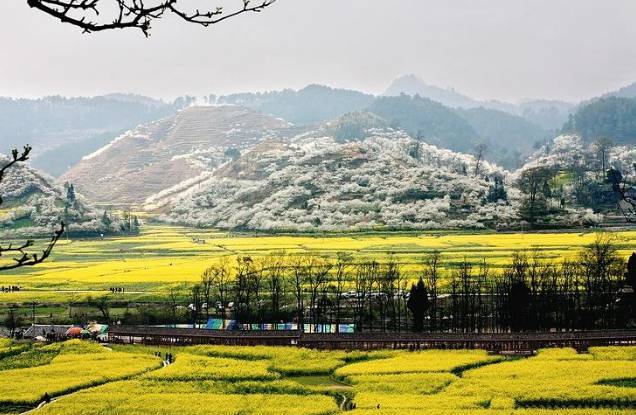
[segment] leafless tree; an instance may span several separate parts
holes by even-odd
[[[202,288],[200,284],[197,284],[192,287],[190,294],[191,294],[191,303],[189,306],[191,321],[193,328],[196,328],[201,312],[203,302],[202,297]]]
[[[213,287],[215,288],[217,297],[223,311],[223,317],[225,317],[225,308],[228,302],[228,297],[232,287],[232,281],[228,257],[222,257],[219,262],[214,268],[213,281]]]
[[[347,273],[353,259],[351,255],[346,253],[340,252],[337,256],[333,281],[334,289],[333,288],[335,299],[334,298],[335,312],[335,322],[339,325],[341,321],[342,303],[342,297],[347,281]]]
[[[275,253],[267,258],[267,265],[264,276],[270,299],[272,315],[278,317],[285,289],[285,283],[286,279],[285,272],[285,254],[281,252],[279,253]]]
[[[441,252],[436,250],[431,253],[424,258],[424,280],[427,287],[427,290],[431,298],[430,319],[430,330],[433,331],[437,329],[438,309],[438,288],[440,275],[441,259]]]
[[[205,269],[201,277],[201,285],[203,300],[205,304],[206,320],[209,319],[209,310],[211,306],[211,297],[214,280],[213,275],[214,277],[215,269],[212,267],[208,267],[210,268]]]
[[[485,152],[487,148],[486,144],[482,143],[479,143],[475,148],[475,168],[474,173],[475,177],[479,176],[480,173],[481,163],[483,159],[484,153]]]
[[[127,29],[131,28],[141,30],[145,36],[149,36],[152,21],[159,19],[167,15],[175,16],[185,22],[207,27],[242,14],[254,12],[260,12],[277,0],[240,0],[237,7],[227,9],[221,5],[209,8],[189,10],[183,7],[184,0],[27,0],[27,4],[31,7],[39,10],[65,23],[79,27],[86,33],[118,29]]]
[[[388,320],[393,331],[397,331],[398,327],[400,298],[399,293],[399,285],[401,273],[400,269],[400,265],[393,254],[390,254],[386,263],[382,268],[380,275],[380,294],[378,300],[380,305],[381,323],[382,332],[386,330],[386,320]]]
[[[41,254],[30,252],[27,250],[35,244],[34,240],[30,239],[18,245],[10,243],[5,247],[0,246],[0,257],[5,253],[17,255],[13,257],[14,263],[0,264],[0,271],[4,271],[26,266],[32,266],[41,263],[49,257],[55,245],[64,232],[65,228],[65,224],[61,220],[60,228],[55,231],[50,241]],[[0,168],[0,185],[4,177],[5,172],[17,163],[24,162],[29,159],[29,155],[32,149],[30,145],[26,145],[21,153],[17,149],[13,149],[11,155],[10,161]],[[0,204],[2,204],[2,198],[0,198]]]
[[[304,280],[309,289],[310,295],[310,322],[316,325],[319,316],[318,309],[318,300],[320,291],[327,282],[327,278],[333,264],[326,258],[315,256],[309,256],[305,265]]]
[[[254,260],[249,256],[243,256],[236,259],[235,296],[236,294],[235,309],[236,319],[245,321],[249,319],[251,312],[251,305],[253,301],[254,287]]]
[[[303,290],[304,284],[304,276],[306,272],[306,260],[302,257],[296,257],[291,260],[292,279],[293,285],[293,291],[296,302],[296,319],[301,329],[304,322],[304,294]]]
[[[374,277],[377,273],[378,265],[376,261],[365,262],[357,263],[353,272],[353,279],[355,291],[355,302],[354,307],[359,329],[362,329],[365,318],[365,314],[368,304],[370,309],[371,299],[371,294],[374,281]]]
[[[87,300],[87,304],[98,309],[107,323],[110,322],[110,304],[106,296],[102,296],[95,298],[89,297]]]
[[[602,177],[605,173],[607,165],[608,157],[611,150],[614,146],[614,142],[608,138],[600,138],[594,143],[594,147],[597,152],[598,158],[598,166],[600,169],[599,173],[599,177]]]
[[[171,287],[169,293],[169,298],[168,296],[169,301],[168,305],[170,314],[171,322],[173,324],[177,322],[177,316],[179,300],[179,292],[175,287]]]

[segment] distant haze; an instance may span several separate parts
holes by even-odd
[[[474,98],[513,101],[532,98],[543,98],[579,101],[636,81],[636,2],[629,0],[600,1],[596,0],[456,0],[448,1],[418,0],[280,0],[262,13],[239,17],[208,29],[182,23],[172,18],[155,21],[150,39],[144,38],[137,30],[83,34],[79,29],[59,22],[28,7],[26,0],[2,0],[0,4],[0,36],[4,41],[0,51],[0,96],[93,95],[119,91],[169,98],[184,94],[198,95],[303,87],[312,82],[379,94],[399,75],[414,73],[429,84],[452,87]],[[197,7],[238,4],[239,0],[197,0]]]

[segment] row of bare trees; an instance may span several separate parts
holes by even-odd
[[[404,273],[406,266],[391,255],[382,263],[374,259],[356,260],[349,254],[341,253],[332,258],[313,255],[289,255],[278,253],[256,258],[245,256],[237,258],[235,263],[227,259],[205,270],[200,283],[191,288],[189,311],[191,322],[199,322],[210,317],[230,318],[245,323],[269,323],[295,321],[301,324],[334,324],[355,323],[358,331],[423,331],[483,332],[624,327],[634,323],[634,298],[633,287],[636,282],[636,253],[626,265],[611,237],[603,235],[573,258],[556,263],[541,257],[539,251],[515,253],[503,270],[492,270],[485,260],[472,264],[465,259],[459,263],[445,262],[442,252],[431,252],[417,265],[420,270],[416,275]]]

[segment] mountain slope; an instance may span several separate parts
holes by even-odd
[[[368,111],[373,113],[388,121],[392,126],[401,128],[410,135],[426,142],[456,151],[468,152],[472,151],[474,145],[480,141],[480,137],[470,124],[450,109],[439,103],[426,98],[402,95],[395,97],[381,97],[377,99],[369,106]]]
[[[414,74],[399,77],[392,81],[392,82],[382,95],[387,96],[397,96],[404,94],[411,96],[419,95],[453,108],[470,108],[480,106],[479,102],[452,89],[446,89],[427,84],[420,79]]]
[[[225,153],[228,148],[241,149],[287,129],[288,125],[282,121],[238,106],[222,106],[218,107],[189,107],[170,117],[131,130],[118,137],[106,146],[86,157],[60,179],[72,183],[91,201],[109,204],[142,204],[147,197],[216,167],[230,158]]]
[[[552,100],[529,100],[518,105],[495,100],[487,100],[483,101],[474,99],[451,88],[442,88],[428,84],[415,75],[407,75],[395,79],[383,94],[385,96],[398,96],[402,94],[425,97],[449,107],[459,109],[486,108],[524,117],[528,121],[538,125],[542,128],[551,131],[560,130],[575,106],[570,103]]]
[[[296,91],[290,89],[261,93],[250,93],[234,94],[220,97],[218,101],[221,104],[232,104],[239,105],[282,118],[289,122],[300,125],[318,124],[338,117],[346,113],[362,110],[372,102],[375,97],[357,91],[341,89],[336,89],[320,85],[310,85],[300,90]]]
[[[567,121],[570,115],[575,109],[576,105],[568,102],[552,100],[532,100],[521,103],[518,108],[517,114],[521,116],[530,122],[550,132],[558,132]]]
[[[0,232],[4,235],[23,235],[51,234],[59,225],[60,221],[64,220],[67,225],[67,231],[74,234],[97,233],[105,233],[115,230],[104,226],[96,212],[84,202],[80,196],[65,188],[55,185],[52,178],[23,163],[17,163],[7,170],[3,179],[1,196],[3,200],[0,210]],[[0,159],[0,164],[4,165],[10,160],[2,155]],[[110,226],[117,226],[113,221]]]
[[[630,84],[620,88],[616,91],[612,91],[602,95],[601,98],[606,98],[612,96],[616,97],[629,98],[636,98],[636,82]]]
[[[4,153],[13,148],[20,148],[26,144],[32,145],[34,149],[32,162],[34,166],[56,176],[81,159],[81,157],[95,150],[111,140],[124,130],[132,128],[141,123],[151,121],[172,114],[184,104],[183,100],[168,104],[164,102],[141,96],[121,94],[110,95],[87,98],[67,98],[55,96],[38,99],[22,99],[0,98],[0,150]],[[64,151],[56,151],[59,147]]]
[[[578,108],[569,121],[564,127],[564,132],[577,134],[587,141],[593,141],[602,138],[608,138],[619,144],[636,144],[636,98],[623,98],[611,96],[594,100]]]
[[[550,137],[545,130],[521,117],[500,111],[480,107],[468,109],[458,109],[454,112],[465,120],[475,131],[487,146],[486,153],[486,158],[508,169],[514,169],[518,167],[522,159],[533,152],[533,147],[537,147]]]
[[[470,174],[475,162],[472,157],[437,148],[417,141],[400,132],[389,130],[374,130],[370,137],[361,141],[340,143],[329,137],[322,137],[321,132],[301,136],[291,141],[265,141],[242,155],[239,159],[217,170],[195,190],[173,201],[173,209],[163,216],[163,220],[191,225],[243,229],[288,230],[345,230],[384,228],[451,228],[492,226],[496,222],[502,224],[515,222],[514,208],[504,203],[488,203],[485,199],[490,186],[485,176],[504,173],[488,163],[483,164],[482,173],[475,177]]]

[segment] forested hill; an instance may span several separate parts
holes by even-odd
[[[430,99],[417,96],[400,95],[395,97],[381,97],[375,100],[368,110],[373,113],[378,115],[388,121],[392,127],[402,129],[411,136],[428,143],[462,152],[471,152],[476,144],[480,141],[480,137],[470,124],[447,107]]]
[[[336,89],[320,85],[310,85],[298,91],[288,89],[262,93],[242,93],[223,96],[218,99],[218,104],[232,104],[242,106],[279,117],[291,123],[304,125],[321,123],[328,120],[336,118],[346,113],[360,110],[366,108],[373,100],[375,96],[352,90]]]
[[[13,148],[20,148],[27,143],[33,146],[33,165],[55,176],[59,175],[86,155],[103,146],[124,130],[130,129],[140,124],[173,114],[177,110],[190,102],[185,98],[169,103],[142,96],[127,94],[113,94],[103,96],[70,98],[55,96],[33,99],[0,98],[0,148],[3,154]]]
[[[630,84],[618,89],[618,90],[607,93],[602,96],[602,98],[610,97],[611,96],[627,98],[635,98],[636,96],[636,82]]]
[[[468,109],[452,109],[425,97],[401,95],[394,97],[379,97],[367,110],[382,117],[394,128],[401,128],[413,137],[440,147],[471,154],[475,152],[475,147],[480,144],[486,144],[485,158],[508,169],[516,169],[526,156],[530,155],[535,148],[551,136],[547,131],[519,116],[496,110],[481,107]]]
[[[456,228],[492,226],[496,223],[508,226],[518,222],[515,207],[492,194],[493,176],[503,176],[504,171],[486,162],[477,163],[473,157],[419,142],[399,131],[374,129],[366,139],[342,142],[326,136],[323,130],[296,137],[289,141],[275,140],[262,142],[243,153],[241,157],[219,168],[192,190],[183,193],[165,205],[172,208],[161,218],[166,221],[197,226],[242,229],[280,230],[352,230],[385,228],[400,229]]]
[[[354,124],[361,122],[360,115],[366,114],[364,122],[379,126],[389,126],[402,129],[410,135],[428,143],[456,151],[472,153],[477,144],[484,143],[489,145],[484,157],[509,169],[515,169],[525,157],[531,154],[533,146],[544,141],[550,136],[545,130],[520,116],[496,110],[483,108],[455,109],[427,97],[405,95],[376,97],[356,91],[339,89],[318,85],[311,85],[298,91],[286,90],[276,92],[236,94],[220,97],[217,103],[239,105],[281,118],[296,125],[315,125],[336,120],[347,128],[356,128]],[[367,114],[374,114],[380,118],[371,119]],[[339,133],[351,134],[340,128]]]
[[[565,125],[563,131],[567,133],[575,133],[581,136],[584,140],[589,141],[596,140],[600,138],[607,138],[618,144],[636,144],[636,98],[627,98],[611,96],[595,100],[581,106]]]
[[[522,117],[546,130],[553,132],[559,131],[574,108],[574,104],[561,101],[540,99],[530,100],[517,104],[496,100],[478,100],[464,94],[452,88],[442,88],[428,84],[415,75],[406,75],[395,79],[385,91],[383,96],[395,96],[404,95],[425,97],[451,108],[463,109],[482,108],[495,110]]]
[[[468,122],[481,139],[483,143],[487,145],[486,152],[486,158],[493,161],[502,166],[511,169],[518,167],[526,155],[530,154],[547,140],[551,138],[550,133],[537,125],[519,116],[496,110],[480,107],[468,109],[458,109],[454,112]]]

